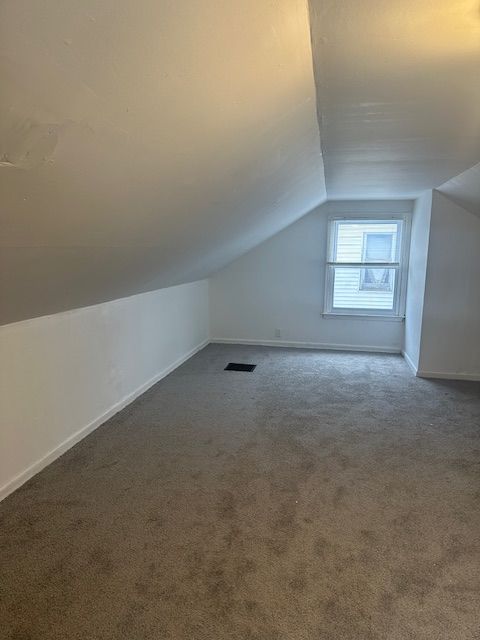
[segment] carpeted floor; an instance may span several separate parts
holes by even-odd
[[[480,384],[417,380],[398,356],[210,345],[0,504],[0,637],[15,640],[480,640]],[[223,372],[228,361],[257,363],[254,373]]]

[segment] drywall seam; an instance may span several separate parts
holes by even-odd
[[[309,23],[310,48],[312,59],[312,72],[316,101],[316,116],[319,134],[320,153],[323,161],[324,157],[324,146],[322,138],[322,124],[323,118],[321,106],[321,102],[319,93],[320,77],[320,71],[317,67],[316,57],[314,54],[314,41],[312,28],[313,20],[312,14],[314,10],[312,4],[307,0],[307,11]],[[323,180],[326,197],[326,201],[328,202],[328,197],[327,182],[325,166],[325,161],[322,162]]]
[[[347,351],[366,352],[396,354],[400,354],[402,350],[386,347],[367,345],[331,344],[323,343],[291,341],[271,340],[239,339],[211,338],[210,343],[231,344],[276,347],[288,347],[306,349]]]
[[[182,356],[135,390],[116,403],[109,409],[105,412],[73,434],[40,459],[25,470],[13,478],[0,488],[0,502],[47,466],[96,429],[128,405],[162,379],[164,378],[198,352],[208,345],[210,341],[206,339]]]

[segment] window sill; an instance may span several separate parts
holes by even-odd
[[[403,322],[405,318],[404,316],[381,315],[377,314],[367,314],[345,313],[324,312],[322,314],[323,318],[328,319],[336,319],[340,318],[347,319],[372,320],[375,320],[391,322]]]

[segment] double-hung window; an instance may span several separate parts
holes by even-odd
[[[325,307],[325,314],[386,316],[402,318],[404,314],[404,301],[405,295],[408,240],[408,221],[406,217],[385,217],[380,218],[333,218],[329,220],[329,236],[326,272]]]

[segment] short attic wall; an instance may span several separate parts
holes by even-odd
[[[208,281],[200,281],[58,314],[7,325],[0,328],[0,500],[7,495],[196,352],[209,341]]]

